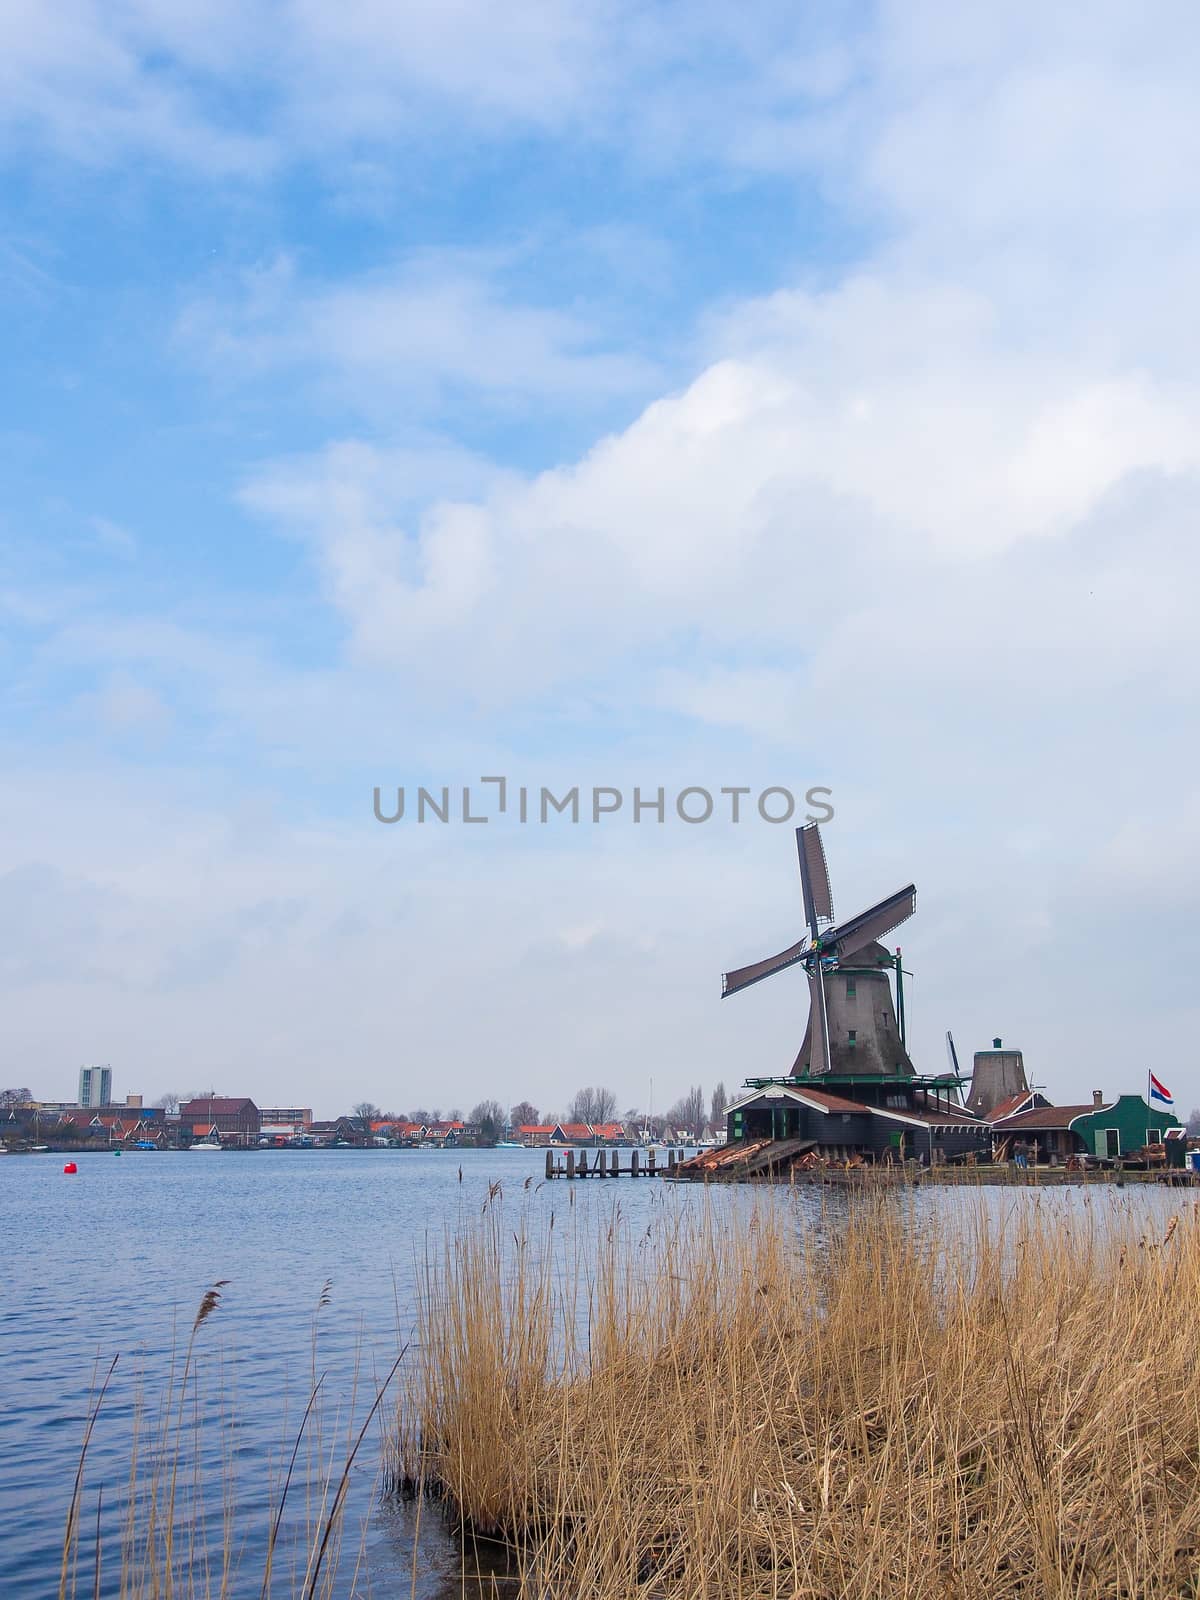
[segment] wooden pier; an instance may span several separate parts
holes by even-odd
[[[596,1177],[600,1178],[673,1176],[685,1157],[684,1148],[667,1148],[665,1165],[658,1161],[659,1151],[653,1146],[643,1151],[637,1148],[623,1150],[618,1148],[545,1149],[545,1176],[547,1180],[560,1178],[575,1179]]]

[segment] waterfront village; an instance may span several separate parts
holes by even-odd
[[[986,1163],[1082,1170],[1092,1167],[1184,1167],[1188,1145],[1200,1147],[1200,1112],[1193,1112],[1186,1127],[1173,1111],[1135,1092],[1107,1096],[1097,1089],[1087,1104],[1055,1105],[1041,1088],[1028,1084],[1022,1052],[995,1038],[990,1048],[975,1052],[969,1082],[948,1074],[912,1082],[912,1095],[864,1096],[863,1081],[816,1084],[804,1075],[750,1081],[731,1102],[720,1085],[709,1100],[696,1088],[666,1115],[588,1120],[578,1109],[611,1105],[612,1095],[603,1089],[581,1089],[573,1104],[574,1115],[540,1119],[527,1101],[504,1111],[497,1102],[486,1102],[469,1113],[386,1114],[365,1103],[333,1119],[317,1119],[307,1106],[259,1106],[250,1096],[207,1093],[148,1106],[137,1092],[114,1100],[110,1066],[81,1067],[78,1098],[72,1102],[39,1101],[24,1089],[0,1094],[0,1147],[11,1153],[40,1150],[464,1149],[495,1146],[578,1150],[662,1145],[699,1150],[691,1176],[770,1176],[784,1170],[903,1161],[929,1166]]]

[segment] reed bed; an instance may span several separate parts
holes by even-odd
[[[1120,1201],[1076,1211],[1029,1198],[1000,1219],[969,1197],[938,1227],[931,1206],[905,1194],[855,1196],[821,1226],[799,1225],[792,1196],[757,1196],[752,1210],[698,1203],[635,1234],[623,1225],[529,1233],[494,1207],[426,1267],[419,1311],[420,1354],[401,1399],[390,1470],[409,1491],[438,1494],[468,1533],[506,1542],[521,1600],[824,1600],[977,1600],[1192,1596],[1200,1593],[1200,1216],[1189,1202],[1154,1234]]]

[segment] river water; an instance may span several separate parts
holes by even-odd
[[[314,1366],[326,1374],[321,1401],[331,1455],[344,1460],[346,1436],[413,1330],[415,1278],[425,1251],[440,1252],[447,1234],[475,1223],[487,1201],[519,1206],[535,1225],[553,1211],[609,1214],[617,1203],[632,1225],[658,1207],[692,1203],[680,1189],[654,1180],[545,1184],[543,1151],[342,1151],[82,1154],[75,1177],[63,1175],[63,1155],[10,1156],[0,1162],[0,1214],[4,1227],[0,1329],[0,1595],[5,1600],[40,1600],[57,1592],[63,1532],[84,1425],[99,1382],[115,1354],[120,1358],[90,1442],[82,1507],[79,1593],[91,1595],[97,1495],[103,1486],[101,1594],[119,1594],[119,1510],[127,1478],[135,1414],[150,1415],[179,1362],[202,1297],[219,1279],[228,1281],[196,1340],[202,1461],[216,1489],[215,1540],[220,1544],[220,1485],[231,1464],[235,1476],[242,1572],[233,1593],[259,1593],[262,1542],[278,1492],[280,1458],[300,1422]],[[377,1478],[381,1450],[375,1433],[365,1440],[352,1476],[342,1572],[334,1592],[429,1597],[458,1590],[456,1550],[428,1520],[415,1551],[412,1512],[381,1500]],[[184,1421],[190,1433],[198,1412],[189,1400]],[[282,1575],[277,1593],[292,1592]]]
[[[63,1175],[61,1155],[19,1156],[0,1160],[0,1213],[4,1226],[0,1329],[0,1595],[5,1600],[42,1600],[57,1593],[63,1533],[84,1426],[97,1384],[115,1354],[120,1358],[92,1437],[82,1500],[78,1593],[92,1595],[96,1532],[102,1536],[101,1595],[120,1595],[120,1518],[136,1418],[152,1415],[209,1286],[226,1279],[219,1304],[197,1335],[196,1385],[179,1425],[197,1444],[204,1476],[217,1485],[206,1532],[191,1537],[221,1544],[221,1483],[230,1485],[240,1562],[230,1595],[259,1595],[265,1534],[314,1371],[322,1372],[322,1436],[338,1466],[379,1382],[413,1333],[415,1287],[423,1256],[440,1254],[447,1235],[476,1224],[485,1205],[514,1207],[534,1230],[556,1216],[601,1223],[617,1209],[634,1231],[670,1211],[701,1203],[738,1210],[755,1191],[667,1185],[655,1180],[545,1184],[542,1151],[314,1151],[82,1154],[74,1178]],[[461,1593],[460,1553],[432,1513],[417,1523],[411,1509],[380,1494],[380,1441],[374,1431],[365,1441],[351,1478],[343,1556],[331,1594],[429,1599]],[[1059,1190],[1046,1204],[1130,1208],[1157,1218],[1178,1196]],[[925,1204],[962,1206],[961,1190],[932,1190]],[[1029,1191],[1002,1190],[990,1204],[1030,1204]],[[793,1202],[814,1222],[815,1191],[796,1191]],[[288,1595],[295,1587],[281,1560],[274,1595]],[[295,1488],[291,1513],[304,1513],[304,1493]]]

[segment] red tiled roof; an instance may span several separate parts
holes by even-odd
[[[556,1128],[569,1140],[584,1140],[590,1138],[593,1130],[589,1125],[581,1123],[556,1124]]]
[[[823,1109],[830,1112],[862,1114],[867,1108],[862,1104],[828,1092],[797,1085],[792,1092],[816,1103]]]
[[[545,1134],[550,1134],[554,1132],[555,1125],[521,1125],[517,1131],[522,1135]]]
[[[1034,1091],[1027,1090],[1010,1096],[998,1103],[993,1109],[988,1120],[993,1122],[1013,1114],[1033,1099]]]
[[[993,1119],[993,1125],[1008,1130],[1018,1131],[1025,1128],[1040,1129],[1066,1129],[1073,1119],[1097,1111],[1110,1109],[1109,1105],[1087,1104],[1055,1107],[1051,1106],[1040,1107],[999,1119]]]
[[[245,1112],[248,1108],[257,1113],[257,1108],[249,1097],[200,1097],[182,1104],[179,1112],[183,1117],[233,1115]]]
[[[608,1139],[623,1137],[624,1133],[623,1125],[619,1123],[592,1125],[592,1131],[595,1136]]]

